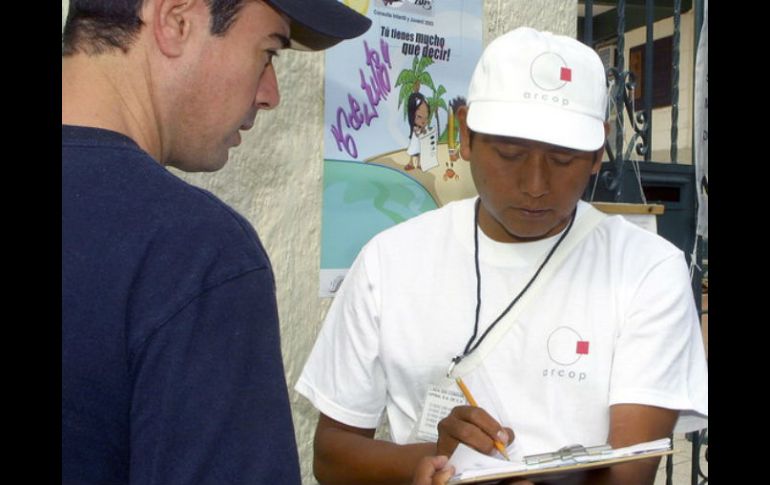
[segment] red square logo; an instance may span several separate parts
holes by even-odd
[[[562,67],[561,69],[560,76],[560,80],[564,81],[571,82],[571,69],[566,67]]]
[[[576,353],[579,354],[584,355],[589,353],[589,341],[579,341],[577,342],[577,346]]]

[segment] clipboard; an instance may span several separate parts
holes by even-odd
[[[588,448],[577,445],[563,448],[554,452],[524,457],[524,462],[509,462],[489,457],[485,457],[500,462],[498,466],[493,465],[489,468],[469,469],[458,468],[458,464],[453,462],[459,452],[464,454],[461,459],[477,454],[485,456],[461,444],[452,456],[449,463],[454,465],[458,473],[448,481],[448,485],[453,485],[487,483],[510,478],[526,478],[534,482],[546,479],[550,480],[569,473],[607,467],[639,460],[659,457],[674,454],[670,438],[665,438],[626,447],[613,449],[606,445]],[[600,452],[590,454],[591,448],[596,449],[602,448]]]

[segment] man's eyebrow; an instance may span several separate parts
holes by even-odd
[[[290,44],[290,39],[286,36],[280,33],[274,33],[269,35],[269,37],[275,39],[279,41],[282,49],[288,48]]]
[[[528,145],[532,143],[531,140],[521,138],[511,137],[500,135],[489,135],[490,141],[494,143],[498,143],[508,145]]]
[[[551,144],[523,138],[509,137],[501,135],[490,135],[490,142],[505,145],[529,148],[538,144],[543,144],[551,151],[562,154],[573,154],[580,155],[586,153],[592,153],[589,151],[584,151],[558,145]]]

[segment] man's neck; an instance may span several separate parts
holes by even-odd
[[[161,143],[157,118],[152,105],[149,88],[144,77],[130,60],[129,56],[118,52],[114,54],[105,54],[94,56],[79,54],[62,58],[62,124],[85,126],[107,129],[126,135],[157,160],[161,160]]]

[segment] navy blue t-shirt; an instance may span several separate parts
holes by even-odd
[[[297,452],[282,361],[273,274],[268,258],[251,224],[215,196],[174,176],[125,136],[108,130],[62,125],[62,484],[300,484]]]

